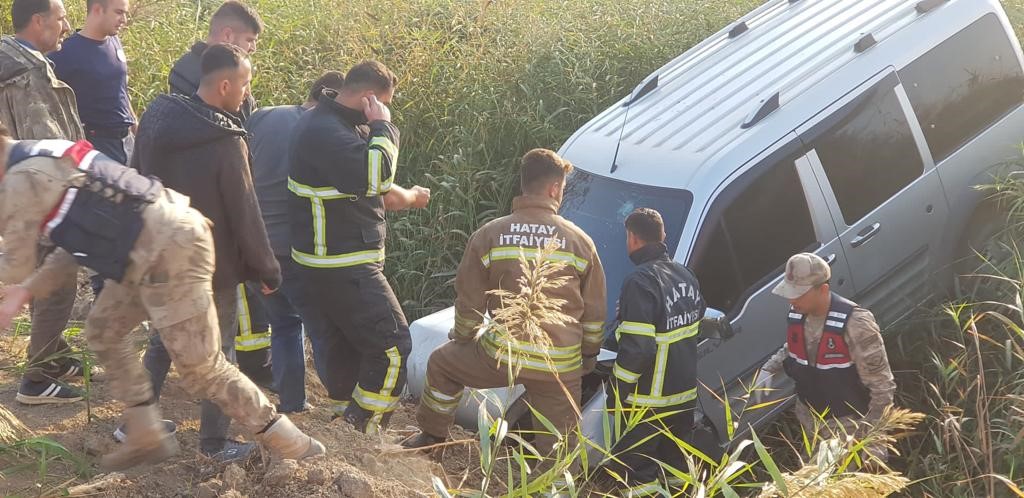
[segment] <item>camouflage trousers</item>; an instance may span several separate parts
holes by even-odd
[[[159,334],[187,390],[194,396],[211,400],[227,415],[253,433],[263,430],[276,416],[275,408],[256,385],[227,360],[221,350],[221,338],[216,310],[212,303],[212,275],[215,268],[212,235],[206,220],[195,210],[185,209],[176,221],[168,240],[161,245],[140,238],[135,250],[152,254],[150,267],[139,273],[138,281],[115,282],[107,280],[86,321],[84,332],[89,344],[108,373],[114,396],[130,407],[148,403],[154,398],[150,379],[130,338],[130,333],[144,320],[149,319]]]
[[[803,431],[809,441],[816,441],[816,448],[821,441],[834,438],[842,440],[848,436],[859,437],[867,431],[869,427],[867,421],[862,418],[847,416],[838,418],[826,416],[822,419],[817,416],[809,406],[799,400],[795,403],[794,410]],[[887,461],[888,451],[884,445],[876,443],[869,445],[865,448],[870,454],[883,462]]]

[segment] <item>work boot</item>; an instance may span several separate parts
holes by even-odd
[[[324,454],[326,451],[324,445],[315,439],[305,434],[293,424],[287,416],[279,415],[278,419],[271,424],[265,431],[257,435],[258,440],[269,449],[273,457],[277,459],[288,459],[299,460]]]
[[[126,440],[118,449],[102,457],[100,467],[103,472],[120,471],[141,464],[151,464],[160,462],[175,455],[178,451],[178,444],[173,435],[168,433],[164,424],[160,417],[156,405],[146,405],[127,408],[124,413]]]
[[[408,438],[401,442],[401,446],[408,449],[425,449],[445,442],[446,438],[433,436],[425,432],[421,432]]]

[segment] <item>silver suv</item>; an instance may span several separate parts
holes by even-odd
[[[721,401],[723,385],[737,410],[743,406],[738,400],[764,361],[784,343],[787,303],[770,293],[790,255],[804,251],[817,252],[833,266],[832,289],[872,310],[884,325],[900,318],[953,280],[953,261],[970,251],[969,244],[989,236],[991,209],[974,185],[990,182],[993,169],[1015,156],[1024,129],[1022,52],[1005,14],[997,0],[772,0],[650,75],[627,97],[586,124],[563,145],[560,153],[576,165],[561,212],[595,238],[608,278],[610,310],[631,264],[626,254],[623,218],[637,207],[655,207],[665,218],[670,254],[697,272],[707,304],[725,316],[735,335],[704,339],[700,347],[699,379],[717,394],[702,388],[698,406],[703,433],[724,446],[727,442],[726,415]],[[410,390],[418,395],[429,351],[442,342],[452,322],[450,309],[414,322]],[[779,403],[768,409],[749,411],[735,424],[738,436],[767,421],[787,404]],[[599,436],[602,399],[600,389],[591,389],[583,431]],[[786,378],[763,378],[763,386],[777,389],[760,401],[791,396],[793,387]],[[475,406],[465,406],[460,419],[475,424]],[[519,395],[500,391],[509,402]]]

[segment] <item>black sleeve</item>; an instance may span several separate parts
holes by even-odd
[[[281,281],[280,266],[272,251],[255,193],[248,164],[243,161],[235,161],[221,167],[220,189],[224,196],[222,200],[229,225],[236,238],[246,266],[255,270],[260,281],[272,289],[278,288]],[[244,144],[237,144],[240,148],[245,149]]]
[[[613,371],[613,383],[618,385],[620,398],[632,392],[636,383],[643,374],[652,370],[657,351],[656,336],[656,327],[658,299],[654,292],[639,279],[631,278],[624,282],[619,301],[619,315],[620,321],[616,330],[616,336],[618,340],[618,352]]]
[[[344,194],[369,197],[381,195],[390,190],[397,167],[399,131],[392,123],[384,121],[375,121],[370,124],[370,132],[367,143],[336,128],[318,127],[311,128],[301,144],[307,159],[316,167],[321,177],[326,179],[335,189]]]

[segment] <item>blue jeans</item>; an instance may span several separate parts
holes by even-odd
[[[305,362],[303,342],[303,309],[307,301],[302,294],[304,290],[297,275],[296,263],[288,256],[277,256],[282,274],[282,284],[277,291],[269,295],[265,295],[253,286],[249,287],[259,298],[268,316],[271,330],[271,366],[274,384],[278,392],[280,400],[279,411],[286,412],[301,411],[306,403],[305,380]]]

